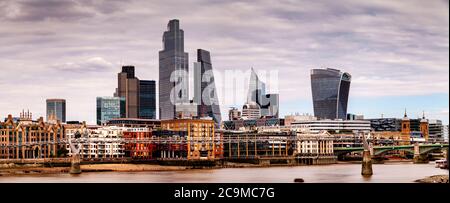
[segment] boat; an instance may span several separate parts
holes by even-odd
[[[436,164],[435,167],[438,168],[444,169],[448,169],[448,163],[446,159],[442,159],[440,160],[436,160],[435,163]]]

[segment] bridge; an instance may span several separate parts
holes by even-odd
[[[417,144],[412,145],[385,146],[370,146],[370,153],[372,157],[380,157],[385,153],[391,151],[404,151],[409,153],[414,154],[414,163],[422,163],[427,162],[426,157],[431,152],[444,149],[448,149],[449,145],[447,144]],[[363,152],[365,147],[339,147],[334,149],[335,155],[341,156],[351,152]]]

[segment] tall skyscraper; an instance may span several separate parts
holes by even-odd
[[[139,118],[150,119],[156,119],[156,82],[153,80],[140,80],[139,83],[139,106]]]
[[[346,120],[348,99],[351,80],[351,74],[334,69],[329,68],[325,69],[311,69],[311,82],[312,94],[314,110],[314,115],[320,119],[339,119]]]
[[[265,83],[261,81],[256,73],[252,67],[251,69],[251,73],[247,98],[247,103],[250,103],[254,102],[261,106],[263,103],[263,101],[262,101],[265,96],[266,92],[265,94],[266,89],[265,87]]]
[[[114,95],[116,97],[120,97],[125,99],[125,116],[123,117],[130,118],[139,118],[139,79],[135,77],[135,66],[122,66],[122,72],[118,73],[118,87]]]
[[[273,117],[278,118],[279,102],[279,94],[266,94],[266,84],[260,80],[253,68],[252,67],[247,98],[247,103],[255,103],[259,106],[260,110],[260,116],[265,117]]]
[[[197,113],[199,117],[212,117],[216,125],[216,126],[220,126],[221,120],[221,115],[218,97],[214,80],[214,76],[213,74],[210,54],[207,50],[197,49],[197,61],[194,65],[194,102],[198,103],[198,108]]]
[[[124,110],[125,98],[117,97],[98,97],[96,98],[97,102],[97,124],[100,125],[104,124],[108,121],[112,119],[121,118]]]
[[[184,32],[179,25],[179,20],[175,19],[169,21],[167,28],[163,35],[163,49],[159,53],[159,97],[160,119],[172,119],[176,117],[177,113],[176,106],[182,103],[189,103],[189,91],[188,58],[188,53],[184,52]]]
[[[66,122],[66,100],[62,99],[47,99],[46,102],[46,115],[47,121],[51,120],[52,119],[56,119],[62,122]]]

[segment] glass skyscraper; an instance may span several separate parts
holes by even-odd
[[[189,103],[189,92],[188,57],[188,53],[184,52],[184,32],[179,25],[179,20],[175,19],[169,21],[167,28],[163,35],[163,49],[159,53],[159,97],[160,119],[171,119],[175,118],[177,114],[176,105],[183,103]]]
[[[56,119],[62,122],[66,122],[66,100],[62,99],[47,99],[46,102],[46,115],[47,121],[52,118],[55,119]]]
[[[156,82],[153,80],[140,80],[139,83],[140,87],[139,88],[139,118],[150,119],[156,119]]]
[[[100,125],[104,124],[109,120],[123,117],[123,114],[125,114],[125,98],[119,97],[97,97],[97,124]]]
[[[118,87],[115,92],[114,96],[124,98],[126,104],[123,108],[125,109],[125,114],[121,117],[132,118],[139,118],[139,79],[135,75],[135,66],[122,66],[122,72],[118,73]]]
[[[214,76],[213,74],[210,54],[207,50],[197,49],[197,61],[194,65],[194,100],[198,105],[197,113],[199,117],[212,117],[217,127],[220,126],[221,120],[221,115],[218,97],[214,80]]]
[[[348,99],[351,80],[351,74],[335,69],[328,68],[326,69],[311,69],[311,84],[313,103],[314,111],[314,115],[320,119],[339,119],[346,120]]]

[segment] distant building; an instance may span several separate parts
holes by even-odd
[[[139,83],[139,118],[148,119],[156,119],[156,82],[153,80],[140,80]]]
[[[47,117],[46,115],[47,121],[51,120],[51,118],[54,118],[62,122],[66,122],[66,100],[62,99],[47,99],[46,102],[46,107]]]
[[[443,132],[444,142],[447,142],[448,144],[449,140],[449,125],[444,125],[443,128]]]
[[[197,63],[194,63],[194,102],[198,104],[198,109],[197,111],[198,117],[212,117],[217,127],[221,122],[221,115],[218,97],[212,68],[212,64],[210,54],[207,50],[197,49]]]
[[[284,119],[276,118],[262,118],[258,119],[254,119],[238,120],[223,121],[222,124],[222,128],[225,130],[256,130],[263,127],[283,126],[285,125],[285,121]]]
[[[125,98],[121,97],[97,97],[97,108],[96,106],[97,112],[97,125],[102,125],[113,119],[121,118],[122,116],[125,112]]]
[[[250,120],[257,119],[261,118],[261,110],[259,106],[259,105],[254,102],[253,102],[245,104],[242,108],[242,119],[246,120]]]
[[[118,73],[118,87],[115,92],[114,96],[124,98],[126,103],[125,108],[125,118],[139,118],[139,100],[140,102],[139,93],[139,79],[135,77],[135,66],[122,66],[122,72]]]
[[[233,107],[231,109],[230,107],[229,114],[229,119],[230,121],[235,120],[240,120],[241,118],[241,113],[237,108]]]
[[[356,120],[314,120],[312,121],[299,121],[291,123],[291,127],[298,130],[302,132],[317,133],[321,131],[326,131],[332,134],[339,133],[343,133],[366,132],[370,132],[371,128],[370,121]]]
[[[397,132],[401,131],[401,125],[402,119],[392,118],[375,118],[373,119],[365,119],[366,121],[370,121],[371,126],[372,130],[377,131],[399,131]]]
[[[117,119],[112,119],[107,122],[106,125],[111,126],[125,127],[136,128],[149,128],[153,129],[160,128],[161,126],[161,122],[160,120],[152,119],[145,119],[127,118],[115,118]]]
[[[311,83],[312,95],[314,111],[314,115],[320,119],[340,119],[345,120],[347,113],[347,106],[351,80],[351,74],[334,69],[328,68],[326,69],[311,69]]]
[[[252,67],[251,71],[251,75],[249,81],[249,85],[247,97],[247,104],[251,104],[256,103],[260,110],[260,117],[271,117],[278,118],[279,114],[279,94],[266,94],[266,84],[262,81],[261,81],[256,73]]]
[[[428,120],[429,128],[429,137],[430,141],[435,142],[443,142],[444,140],[444,127],[441,120],[434,119],[430,119]]]
[[[290,126],[293,122],[302,121],[317,120],[317,118],[312,115],[308,114],[303,114],[301,115],[297,113],[297,114],[290,115],[286,115],[285,118],[285,124],[286,126]]]
[[[168,22],[167,29],[163,35],[163,49],[159,53],[159,107],[160,119],[164,120],[167,119],[174,119],[177,113],[176,106],[180,103],[189,103],[189,68],[188,53],[184,52],[184,31],[180,29],[179,20],[175,19]]]
[[[347,114],[347,120],[364,120],[364,116],[362,115],[352,114],[348,113],[350,114]]]

